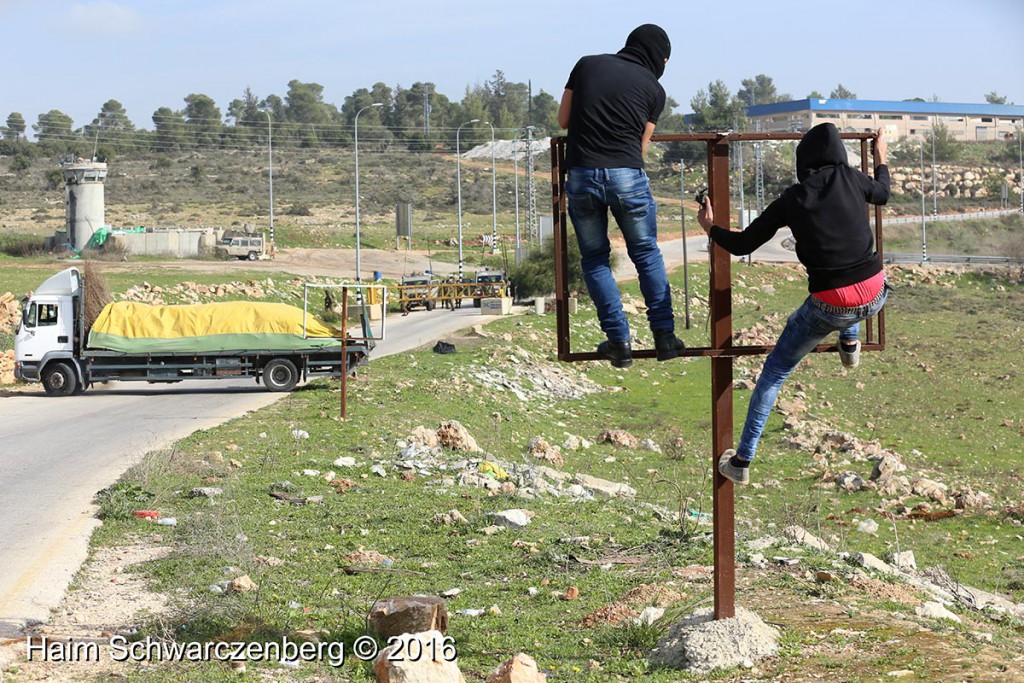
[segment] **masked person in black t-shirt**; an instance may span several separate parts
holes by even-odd
[[[675,335],[670,289],[657,237],[656,206],[642,160],[667,96],[659,82],[672,48],[664,29],[649,23],[633,29],[619,53],[585,56],[577,62],[567,81],[558,113],[559,125],[568,130],[566,155],[567,177],[565,189],[569,213],[579,243],[584,278],[607,340],[598,345],[598,353],[617,367],[628,367],[633,363],[629,324],[622,309],[621,297],[610,266],[610,244],[608,236],[608,214],[610,210],[625,239],[628,255],[637,270],[659,361],[677,357],[685,346]]]

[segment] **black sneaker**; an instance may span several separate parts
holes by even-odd
[[[653,330],[658,361],[666,361],[678,357],[685,348],[684,342],[676,337],[673,330]]]
[[[597,348],[597,353],[603,358],[609,360],[614,367],[621,368],[625,368],[630,367],[633,363],[631,345],[629,341],[615,341],[607,340],[600,343]]]

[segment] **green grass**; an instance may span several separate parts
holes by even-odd
[[[493,338],[456,338],[458,354],[442,356],[426,350],[377,359],[349,388],[347,421],[338,419],[338,383],[318,380],[266,409],[183,439],[172,451],[153,454],[123,478],[156,496],[146,504],[180,520],[173,530],[134,520],[110,519],[94,534],[94,544],[116,544],[131,536],[159,533],[176,549],[170,557],[138,568],[153,579],[152,588],[176,595],[178,639],[277,638],[301,628],[321,629],[348,643],[363,632],[365,615],[378,597],[462,589],[449,611],[498,605],[500,613],[471,618],[453,614],[450,627],[467,680],[479,680],[515,652],[528,651],[555,680],[692,680],[678,672],[647,669],[646,652],[671,621],[648,628],[583,627],[580,619],[643,583],[658,583],[686,593],[685,608],[708,604],[711,584],[678,579],[677,568],[712,563],[707,526],[683,535],[676,523],[659,517],[646,504],[676,510],[684,494],[709,511],[711,490],[702,481],[711,459],[710,361],[639,362],[624,372],[602,364],[559,365],[553,358],[554,316],[501,319],[486,328]],[[883,499],[873,492],[845,493],[819,486],[810,454],[785,449],[782,415],[771,416],[753,472],[755,483],[777,480],[778,485],[737,491],[737,554],[746,557],[744,542],[797,522],[842,550],[883,555],[896,547],[915,550],[919,567],[941,565],[964,583],[1023,600],[1020,526],[1000,510],[1020,501],[1024,473],[1019,456],[1024,405],[1019,312],[1024,306],[1024,288],[1006,272],[924,277],[914,269],[892,269],[896,290],[887,306],[887,350],[865,354],[857,372],[842,373],[834,353],[809,356],[783,388],[783,399],[803,392],[812,416],[861,438],[875,439],[901,453],[911,475],[924,474],[956,488],[968,484],[993,496],[995,507],[933,522],[889,521],[880,512]],[[662,445],[664,453],[621,450],[606,444],[566,455],[566,472],[585,472],[634,486],[638,500],[578,503],[563,499],[523,500],[440,483],[439,474],[401,482],[390,465],[386,480],[369,471],[372,462],[396,458],[396,442],[420,424],[432,428],[448,418],[462,421],[486,452],[505,463],[525,463],[527,443],[537,435],[559,444],[567,432],[593,440],[606,428],[621,428]],[[908,667],[927,677],[949,665],[940,657],[923,659],[899,643],[907,634],[880,635],[890,624],[861,625],[871,656],[856,662],[817,652],[812,631],[829,633],[831,616],[786,628],[781,657],[767,665],[770,675],[811,669],[852,681]],[[806,294],[804,278],[795,267],[735,266],[734,271],[734,328],[746,328],[777,312],[767,324],[774,332]],[[569,399],[521,400],[472,379],[481,368],[509,370],[516,345],[532,359],[618,389]],[[827,588],[800,578],[804,567],[832,567],[836,557],[806,552],[799,572],[759,575],[737,589],[739,605],[781,596],[761,610],[782,618],[792,606],[846,604],[854,591],[844,584]],[[343,557],[362,546],[394,558],[396,567],[423,575],[345,574]],[[492,512],[524,506],[537,514],[525,530],[483,536]],[[227,679],[221,664],[200,664],[151,670],[146,680]],[[573,348],[589,349],[601,338],[591,308],[585,305],[572,323]],[[324,495],[323,505],[294,507],[269,497],[270,486],[288,479],[301,495]],[[208,585],[247,572],[261,587],[256,595],[213,595]],[[695,307],[693,330],[679,330],[689,346],[707,345],[706,308]],[[355,485],[343,494],[300,471],[312,468],[352,479]],[[470,520],[467,527],[436,526],[431,518],[456,507]],[[221,486],[226,493],[212,503],[186,496],[192,486]],[[349,661],[338,673],[346,680],[373,680],[367,665]],[[617,554],[643,556],[640,566],[582,564]],[[734,428],[738,436],[750,391],[737,389]],[[1002,643],[1020,649],[1020,638],[1010,624],[995,625]],[[854,519],[878,520],[878,536],[856,532]],[[364,464],[352,470],[332,467],[334,458],[350,454]],[[707,271],[695,267],[690,291],[707,291]],[[859,606],[851,620],[871,609],[893,611],[882,599],[871,607],[858,592]],[[737,359],[734,376],[759,368],[761,359]],[[240,470],[208,458],[212,450],[242,462]],[[559,539],[590,535],[589,547],[566,544]],[[578,586],[580,599],[565,602],[556,593]],[[870,474],[870,462],[835,467]],[[587,660],[600,659],[603,669],[587,674]],[[646,338],[642,317],[631,321],[641,338]],[[296,441],[292,429],[306,430],[311,438]],[[512,545],[517,539],[535,545],[537,552]],[[449,452],[448,463],[466,457]],[[639,299],[634,283],[624,289]]]

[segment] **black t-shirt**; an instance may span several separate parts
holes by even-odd
[[[664,108],[666,96],[664,90],[653,73],[647,68],[618,55],[604,54],[582,57],[571,72],[565,87],[573,92],[568,130],[566,160],[567,167],[606,168],[644,168],[641,147],[642,136],[647,122],[656,123]]]

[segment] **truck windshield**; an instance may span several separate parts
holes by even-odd
[[[34,302],[23,309],[22,323],[25,328],[35,328],[36,310],[36,305]]]

